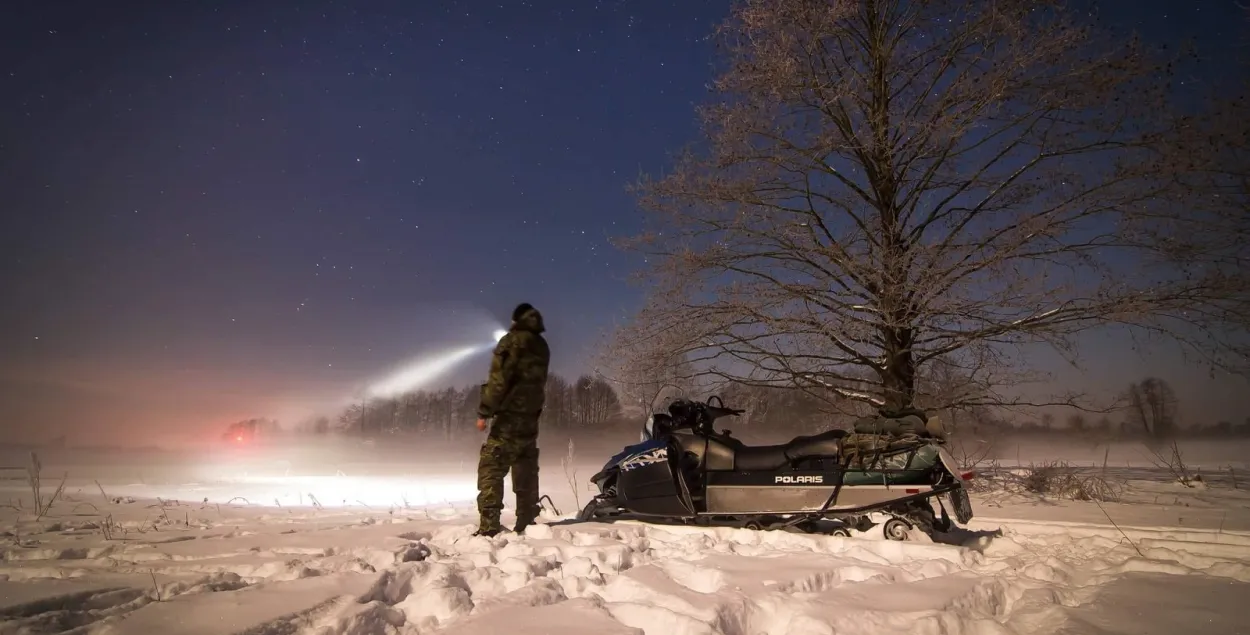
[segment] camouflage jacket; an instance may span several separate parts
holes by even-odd
[[[498,342],[493,355],[488,380],[482,387],[478,412],[481,417],[486,418],[510,414],[537,416],[543,410],[550,354],[548,345],[542,334],[545,330],[541,314],[532,308],[523,313],[512,325],[508,333]]]

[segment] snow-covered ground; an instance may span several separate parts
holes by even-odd
[[[248,457],[197,464],[182,455],[50,455],[43,458],[43,497],[49,499],[68,471],[64,492],[44,517],[36,519],[31,494],[16,471],[0,475],[0,592],[0,634],[41,633],[224,635],[438,633],[721,635],[1100,633],[1250,633],[1250,483],[1234,483],[1212,462],[1200,488],[1186,488],[1141,465],[1116,468],[1127,489],[1121,503],[1057,501],[1022,493],[987,491],[973,496],[977,520],[941,541],[886,542],[875,529],[848,539],[790,533],[631,524],[574,524],[553,513],[523,536],[474,537],[472,448],[442,448],[401,464],[393,447],[371,447],[328,455],[305,452],[269,462]],[[586,496],[584,481],[601,463],[582,447],[567,472],[561,464],[562,444],[544,445],[543,486],[566,518]],[[577,492],[566,482],[576,466]]]

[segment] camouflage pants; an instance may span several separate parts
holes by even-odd
[[[477,477],[479,493],[477,500],[480,518],[479,529],[501,529],[500,520],[504,499],[504,477],[511,471],[512,488],[517,503],[517,526],[521,528],[532,523],[540,513],[539,492],[539,472],[537,438],[537,421],[500,416],[494,421],[487,439],[481,448]]]

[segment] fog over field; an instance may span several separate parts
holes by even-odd
[[[486,634],[494,632],[746,635],[767,632],[827,635],[832,627],[876,634],[1037,633],[1116,635],[1176,631],[1200,618],[1208,635],[1246,632],[1250,619],[1241,605],[1250,589],[1250,496],[1244,480],[1246,440],[1182,439],[1186,470],[1202,479],[1183,486],[1142,442],[1101,443],[1074,435],[997,435],[973,482],[975,517],[967,528],[934,540],[884,541],[877,526],[843,538],[788,532],[572,521],[577,508],[589,499],[588,478],[624,445],[637,441],[637,431],[622,428],[590,434],[546,433],[541,438],[543,521],[522,535],[475,539],[474,475],[479,434],[460,434],[452,441],[396,435],[375,439],[336,435],[264,439],[246,447],[220,442],[193,449],[34,448],[41,466],[41,504],[36,505],[28,479],[31,447],[4,446],[0,476],[0,634],[75,633],[105,635],[171,632],[222,635],[275,632],[326,635]],[[1064,475],[1091,476],[1116,488],[1114,496],[1090,502],[1062,487]],[[749,442],[778,435],[742,433]],[[513,515],[509,493],[505,521]]]

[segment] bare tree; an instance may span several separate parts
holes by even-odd
[[[1177,135],[1171,152],[1189,162],[1176,172],[1176,177],[1187,189],[1202,192],[1202,204],[1194,207],[1182,223],[1167,218],[1150,228],[1157,242],[1169,248],[1163,254],[1173,261],[1187,262],[1196,249],[1220,250],[1228,261],[1246,270],[1250,265],[1245,246],[1250,242],[1250,65],[1242,64],[1242,81],[1234,86],[1215,85],[1209,88],[1208,107],[1198,114],[1184,119],[1183,133]],[[1247,349],[1243,340],[1231,353],[1245,357]],[[1212,309],[1200,306],[1198,312]]]
[[[625,409],[646,414],[656,407],[660,397],[691,393],[702,377],[685,352],[695,348],[699,330],[689,323],[678,321],[659,328],[654,324],[641,324],[635,321],[620,326],[610,333],[599,349],[596,362],[596,374],[606,380],[615,388]],[[655,296],[650,300],[657,304],[663,302],[663,297]]]
[[[331,428],[330,422],[328,417],[322,415],[316,417],[310,422],[308,432],[315,435],[322,436],[328,434]]]
[[[556,373],[549,373],[545,391],[545,401],[543,411],[540,418],[540,422],[544,427],[555,428],[568,428],[572,422],[571,414],[573,405],[570,401],[571,387],[568,381]]]
[[[1138,427],[1149,437],[1160,439],[1169,437],[1175,433],[1177,413],[1179,403],[1174,391],[1166,381],[1156,378],[1147,378],[1139,383],[1129,386],[1126,397],[1128,420]]]
[[[1077,434],[1082,434],[1089,431],[1089,425],[1087,419],[1081,414],[1077,413],[1069,416],[1067,421],[1068,425],[1068,429]]]
[[[579,424],[583,427],[595,427],[600,426],[620,414],[620,406],[618,397],[611,385],[601,378],[588,375],[584,375],[575,382],[573,393],[574,411]]]
[[[1097,422],[1094,427],[1094,430],[1101,436],[1105,438],[1114,434],[1118,429],[1107,416],[1102,416]]]
[[[768,389],[736,383],[731,383],[718,391],[718,395],[731,407],[741,409],[745,412],[733,420],[734,425],[747,428],[760,426],[769,420],[773,407],[778,405],[775,395]]]
[[[1184,123],[1169,105],[1169,69],[1132,41],[1106,36],[1057,2],[1030,0],[744,0],[718,32],[727,53],[727,68],[714,84],[715,102],[699,110],[706,135],[697,149],[684,152],[668,176],[640,183],[641,200],[654,225],[622,245],[648,255],[647,281],[657,299],[641,309],[628,330],[636,342],[669,336],[673,354],[706,371],[738,382],[804,386],[823,396],[856,399],[896,411],[916,402],[919,371],[939,359],[995,386],[1010,384],[1002,370],[1015,368],[1026,347],[1049,346],[1075,361],[1075,337],[1091,329],[1115,324],[1174,337],[1229,369],[1244,362],[1224,336],[1245,324],[1246,268],[1241,268],[1243,248],[1218,237],[1219,213],[1194,213],[1205,204],[1180,173],[1193,168],[1196,139],[1184,142]],[[1029,402],[1023,398],[983,391],[951,397],[963,405]],[[1167,223],[1170,237],[1154,230]]]
[[[364,415],[365,407],[363,403],[352,403],[343,409],[338,418],[339,426],[342,431],[352,434],[362,434],[366,433],[366,428]]]
[[[946,360],[936,359],[917,371],[915,382],[914,405],[926,410],[975,408],[991,395],[992,387],[981,373],[973,373],[957,364],[946,363]]]

